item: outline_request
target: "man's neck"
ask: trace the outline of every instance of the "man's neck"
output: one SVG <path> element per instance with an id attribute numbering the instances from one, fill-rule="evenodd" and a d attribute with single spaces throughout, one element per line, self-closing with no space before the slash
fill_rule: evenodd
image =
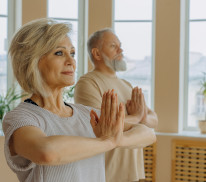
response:
<path id="1" fill-rule="evenodd" d="M 116 78 L 117 76 L 116 77 L 116 72 L 111 69 L 107 67 L 95 67 L 94 70 L 95 71 L 101 72 L 103 74 L 107 75 L 107 76 Z"/>

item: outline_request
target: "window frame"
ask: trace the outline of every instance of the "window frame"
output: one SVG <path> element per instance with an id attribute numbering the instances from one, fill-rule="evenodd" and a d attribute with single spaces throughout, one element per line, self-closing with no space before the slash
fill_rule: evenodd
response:
<path id="1" fill-rule="evenodd" d="M 151 109 L 154 110 L 154 98 L 155 92 L 154 94 L 155 78 L 155 28 L 156 10 L 155 6 L 156 2 L 156 0 L 152 0 L 152 20 L 115 20 L 115 0 L 112 0 L 112 30 L 114 30 L 114 26 L 115 22 L 129 22 L 140 23 L 144 22 L 149 23 L 147 22 L 152 23 L 152 32 L 151 53 Z"/>
<path id="2" fill-rule="evenodd" d="M 8 0 L 8 12 L 7 16 L 5 15 L 4 17 L 7 17 L 7 46 L 6 44 L 7 52 L 7 86 L 7 90 L 12 87 L 15 83 L 15 81 L 12 69 L 11 61 L 8 56 L 8 49 L 12 38 L 16 30 L 21 26 L 22 10 L 22 0 Z M 20 87 L 16 88 L 19 89 L 19 88 Z"/>
<path id="3" fill-rule="evenodd" d="M 188 123 L 188 102 L 189 74 L 189 54 L 190 52 L 189 47 L 190 39 L 189 41 L 190 31 L 190 23 L 192 22 L 196 22 L 205 21 L 206 23 L 206 19 L 191 19 L 189 18 L 190 12 L 190 0 L 185 0 L 181 1 L 181 21 L 180 40 L 180 72 L 179 99 L 179 131 L 199 131 L 198 126 L 194 127 L 189 126 Z"/>
<path id="4" fill-rule="evenodd" d="M 8 55 L 8 44 L 9 30 L 9 19 L 8 21 L 9 15 L 9 0 L 7 0 L 7 6 L 8 10 L 7 8 L 7 14 L 0 14 L 0 18 L 4 18 L 7 19 L 7 39 L 6 46 L 7 52 L 6 50 L 6 55 Z M 7 64 L 6 70 L 7 68 L 6 77 L 6 88 L 5 93 L 8 89 L 8 72 L 9 74 L 8 69 L 8 62 L 9 64 L 8 58 L 6 58 Z"/>

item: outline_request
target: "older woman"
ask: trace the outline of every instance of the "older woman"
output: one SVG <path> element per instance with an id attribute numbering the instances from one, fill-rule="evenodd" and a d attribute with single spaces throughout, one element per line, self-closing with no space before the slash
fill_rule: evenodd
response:
<path id="1" fill-rule="evenodd" d="M 7 162 L 10 167 L 17 175 L 20 181 L 57 182 L 105 182 L 104 152 L 111 150 L 117 147 L 125 147 L 141 145 L 137 137 L 138 130 L 135 126 L 128 124 L 124 125 L 124 109 L 122 104 L 117 105 L 117 97 L 113 90 L 106 92 L 103 97 L 101 111 L 96 110 L 86 106 L 70 104 L 63 102 L 62 95 L 63 88 L 74 84 L 74 75 L 76 67 L 74 57 L 75 51 L 68 33 L 72 30 L 68 24 L 56 22 L 50 19 L 40 19 L 31 22 L 23 26 L 15 35 L 11 43 L 9 52 L 11 57 L 14 74 L 22 89 L 31 94 L 31 97 L 18 105 L 15 109 L 7 114 L 4 119 L 3 128 L 5 135 L 5 154 Z M 146 130 L 145 136 L 151 136 L 146 138 L 144 146 L 154 142 L 155 136 L 152 130 Z M 134 128 L 129 132 L 123 132 L 123 126 L 125 131 Z"/>

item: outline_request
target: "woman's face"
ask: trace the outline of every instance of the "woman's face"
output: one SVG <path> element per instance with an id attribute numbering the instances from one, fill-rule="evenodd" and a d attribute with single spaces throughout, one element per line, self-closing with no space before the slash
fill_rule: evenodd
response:
<path id="1" fill-rule="evenodd" d="M 58 88 L 62 88 L 66 86 L 73 85 L 75 82 L 75 75 L 76 63 L 74 58 L 75 54 L 75 49 L 71 42 L 70 38 L 69 37 L 65 37 L 62 41 L 60 41 L 57 47 L 53 50 L 41 58 L 38 64 L 38 66 L 44 80 L 50 88 L 54 89 Z"/>

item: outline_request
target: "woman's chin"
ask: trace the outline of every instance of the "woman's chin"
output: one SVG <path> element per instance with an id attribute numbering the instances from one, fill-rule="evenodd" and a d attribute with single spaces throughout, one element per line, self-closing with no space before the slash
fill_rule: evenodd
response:
<path id="1" fill-rule="evenodd" d="M 67 86 L 71 86 L 75 84 L 75 80 L 71 81 L 68 83 L 67 82 Z"/>

